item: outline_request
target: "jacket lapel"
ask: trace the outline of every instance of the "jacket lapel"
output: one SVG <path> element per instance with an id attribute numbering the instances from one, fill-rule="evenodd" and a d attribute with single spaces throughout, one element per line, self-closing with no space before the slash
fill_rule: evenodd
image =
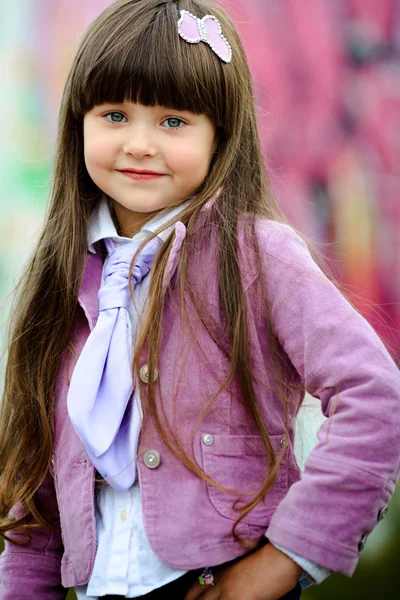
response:
<path id="1" fill-rule="evenodd" d="M 171 249 L 166 266 L 163 279 L 163 292 L 165 292 L 177 268 L 178 263 L 180 258 L 181 248 L 184 240 L 186 236 L 186 227 L 182 222 L 178 221 L 175 226 L 175 234 Z"/>
<path id="2" fill-rule="evenodd" d="M 95 255 L 88 251 L 88 255 L 78 296 L 78 302 L 82 308 L 87 318 L 90 329 L 91 331 L 93 329 L 97 321 L 99 311 L 98 296 L 98 291 L 100 287 L 102 274 L 103 263 L 101 250 L 97 249 Z"/>

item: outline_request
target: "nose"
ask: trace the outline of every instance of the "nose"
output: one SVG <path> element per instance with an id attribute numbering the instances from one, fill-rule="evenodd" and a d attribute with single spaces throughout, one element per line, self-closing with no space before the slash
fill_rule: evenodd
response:
<path id="1" fill-rule="evenodd" d="M 148 156 L 154 156 L 158 153 L 155 142 L 149 126 L 143 123 L 136 123 L 125 129 L 125 137 L 123 141 L 122 148 L 124 153 L 137 157 Z"/>

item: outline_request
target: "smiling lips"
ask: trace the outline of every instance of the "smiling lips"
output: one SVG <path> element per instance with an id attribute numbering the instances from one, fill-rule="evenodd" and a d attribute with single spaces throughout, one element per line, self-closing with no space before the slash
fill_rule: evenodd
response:
<path id="1" fill-rule="evenodd" d="M 159 178 L 163 176 L 163 174 L 148 170 L 144 170 L 142 171 L 134 169 L 125 169 L 120 171 L 122 174 L 132 179 L 136 180 L 140 180 L 144 181 Z"/>

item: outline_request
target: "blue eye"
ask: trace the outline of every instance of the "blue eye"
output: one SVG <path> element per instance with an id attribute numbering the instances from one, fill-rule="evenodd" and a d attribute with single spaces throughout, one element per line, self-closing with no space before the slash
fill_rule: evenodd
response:
<path id="1" fill-rule="evenodd" d="M 117 115 L 117 116 L 122 117 L 122 119 L 126 118 L 122 113 L 118 112 L 111 112 L 105 115 L 106 118 Z M 115 120 L 111 119 L 111 122 L 114 123 L 120 123 L 123 121 L 119 119 L 117 120 Z"/>
<path id="2" fill-rule="evenodd" d="M 174 118 L 169 118 L 164 121 L 164 123 L 168 121 L 177 122 L 184 124 L 185 124 L 183 120 L 178 118 L 172 117 Z M 176 128 L 174 125 L 172 127 L 168 127 L 168 128 L 175 129 L 180 128 L 179 124 Z"/>
<path id="3" fill-rule="evenodd" d="M 103 116 L 110 122 L 115 123 L 124 123 L 123 119 L 127 119 L 121 112 L 114 111 L 109 113 Z M 172 118 L 165 119 L 164 123 L 170 122 L 170 125 L 166 128 L 175 129 L 181 128 L 182 125 L 186 125 L 182 119 L 174 117 L 170 117 Z"/>

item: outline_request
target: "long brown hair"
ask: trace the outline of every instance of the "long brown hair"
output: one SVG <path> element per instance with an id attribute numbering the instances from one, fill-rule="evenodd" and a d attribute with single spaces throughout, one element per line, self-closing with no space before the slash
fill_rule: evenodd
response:
<path id="1" fill-rule="evenodd" d="M 25 532 L 34 527 L 50 525 L 38 507 L 36 492 L 49 470 L 53 439 L 54 388 L 61 357 L 68 347 L 87 248 L 87 223 L 101 193 L 90 178 L 85 166 L 83 147 L 83 117 L 94 105 L 128 100 L 150 106 L 159 105 L 209 115 L 216 125 L 216 144 L 208 175 L 179 219 L 186 225 L 187 233 L 174 286 L 181 300 L 182 322 L 189 325 L 185 307 L 185 298 L 190 298 L 202 322 L 230 360 L 230 371 L 220 390 L 234 381 L 239 387 L 243 403 L 264 444 L 268 473 L 259 494 L 245 506 L 235 525 L 263 498 L 274 483 L 283 452 L 276 457 L 254 389 L 254 379 L 250 367 L 245 303 L 237 254 L 238 219 L 245 214 L 249 237 L 253 242 L 256 257 L 260 255 L 254 232 L 255 219 L 264 218 L 287 223 L 270 191 L 260 143 L 250 71 L 239 37 L 231 20 L 220 6 L 207 0 L 119 0 L 106 9 L 91 25 L 82 40 L 68 76 L 61 104 L 52 198 L 42 234 L 21 281 L 14 309 L 0 421 L 0 535 L 22 524 Z M 222 343 L 213 329 L 189 277 L 190 255 L 189 247 L 203 205 L 213 195 L 215 199 L 209 219 L 218 235 L 218 271 L 221 311 L 226 321 L 226 343 Z M 164 244 L 153 267 L 148 311 L 135 350 L 133 369 L 138 370 L 138 357 L 146 347 L 150 371 L 155 367 L 160 350 L 165 298 L 171 290 L 163 291 L 163 274 L 172 243 L 172 234 Z M 233 50 L 233 61 L 226 65 L 204 44 L 187 44 L 176 35 L 180 9 L 185 9 L 201 17 L 211 13 L 218 18 Z M 187 467 L 204 479 L 212 482 L 193 459 L 185 453 L 173 433 L 166 434 L 154 385 L 150 383 L 144 399 L 144 415 L 151 413 L 164 440 Z M 275 368 L 275 391 L 281 399 L 287 430 L 290 387 L 282 373 L 282 351 L 275 337 L 264 292 L 262 298 Z M 17 502 L 21 503 L 27 515 L 22 521 L 9 518 L 9 511 Z M 313 255 L 318 259 L 318 253 L 310 246 Z"/>

